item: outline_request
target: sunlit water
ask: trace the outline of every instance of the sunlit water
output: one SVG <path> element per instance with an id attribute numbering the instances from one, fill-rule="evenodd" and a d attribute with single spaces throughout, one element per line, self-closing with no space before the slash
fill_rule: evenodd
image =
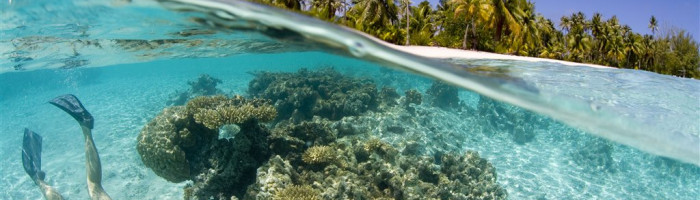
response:
<path id="1" fill-rule="evenodd" d="M 182 199 L 184 183 L 170 183 L 157 176 L 143 164 L 135 148 L 137 136 L 145 124 L 158 114 L 177 91 L 188 90 L 187 82 L 194 80 L 201 74 L 209 74 L 223 81 L 218 87 L 227 95 L 246 95 L 252 71 L 296 72 L 300 68 L 316 69 L 330 66 L 347 76 L 371 78 L 377 85 L 395 87 L 402 96 L 404 90 L 415 89 L 424 94 L 424 104 L 415 107 L 419 114 L 406 119 L 402 110 L 367 114 L 367 118 L 378 119 L 369 133 L 401 149 L 408 138 L 421 145 L 424 153 L 477 151 L 496 168 L 499 183 L 507 190 L 510 199 L 694 199 L 700 196 L 700 180 L 698 134 L 700 130 L 700 85 L 698 81 L 630 70 L 598 69 L 549 63 L 500 60 L 429 60 L 395 52 L 340 29 L 330 29 L 326 38 L 304 36 L 318 34 L 304 27 L 312 23 L 297 16 L 286 19 L 299 24 L 300 30 L 272 31 L 264 26 L 283 27 L 286 22 L 271 20 L 232 22 L 222 21 L 226 16 L 213 17 L 196 12 L 173 12 L 154 2 L 122 2 L 15 1 L 1 3 L 0 42 L 0 138 L 1 199 L 39 199 L 42 195 L 21 167 L 22 128 L 32 129 L 44 137 L 42 165 L 48 181 L 70 200 L 88 198 L 85 182 L 83 142 L 79 127 L 73 119 L 46 102 L 56 96 L 68 93 L 78 96 L 96 119 L 94 136 L 103 164 L 103 186 L 114 199 Z M 433 80 L 401 71 L 387 70 L 385 66 L 398 67 L 440 78 L 471 90 L 459 90 L 462 109 L 446 110 L 431 106 L 427 91 Z M 519 140 L 506 125 L 522 126 L 533 138 Z M 505 103 L 492 102 L 478 93 L 543 113 L 539 115 Z M 393 126 L 405 127 L 403 135 L 385 129 Z M 686 162 L 681 162 L 646 153 L 644 151 L 670 156 Z M 246 11 L 265 14 L 257 6 Z M 178 5 L 168 4 L 167 8 L 182 8 Z"/>

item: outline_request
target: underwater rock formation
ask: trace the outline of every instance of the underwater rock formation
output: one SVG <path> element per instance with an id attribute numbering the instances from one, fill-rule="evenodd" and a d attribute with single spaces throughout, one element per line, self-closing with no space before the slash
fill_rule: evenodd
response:
<path id="1" fill-rule="evenodd" d="M 411 107 L 411 104 L 418 105 L 422 104 L 422 97 L 421 93 L 414 89 L 410 89 L 410 90 L 405 91 L 405 97 L 403 103 L 404 108 L 408 111 L 412 113 L 415 112 L 415 108 Z"/>
<path id="2" fill-rule="evenodd" d="M 400 96 L 396 91 L 396 89 L 391 87 L 383 86 L 385 87 L 382 87 L 379 93 L 380 107 L 391 107 L 399 104 L 397 102 L 396 100 L 401 97 Z"/>
<path id="3" fill-rule="evenodd" d="M 182 92 L 176 92 L 176 94 L 172 99 L 167 102 L 167 105 L 184 105 L 188 101 L 193 98 L 199 96 L 208 96 L 220 94 L 223 92 L 215 87 L 220 83 L 222 83 L 222 81 L 207 74 L 201 74 L 196 81 L 188 81 L 187 85 L 190 85 L 190 89 L 186 91 Z"/>
<path id="4" fill-rule="evenodd" d="M 144 164 L 160 176 L 171 182 L 180 182 L 191 179 L 194 183 L 186 188 L 187 194 L 196 199 L 208 199 L 212 197 L 224 197 L 228 199 L 232 196 L 242 196 L 245 189 L 235 190 L 234 186 L 254 183 L 254 170 L 269 158 L 270 154 L 267 140 L 271 132 L 257 122 L 273 120 L 276 112 L 272 106 L 265 101 L 256 99 L 246 99 L 239 96 L 229 98 L 222 96 L 212 96 L 210 97 L 198 97 L 188 102 L 186 106 L 176 106 L 165 109 L 143 128 L 138 138 L 137 149 Z M 232 139 L 218 139 L 219 128 L 227 123 L 237 124 L 240 130 Z"/>
<path id="5" fill-rule="evenodd" d="M 398 155 L 398 151 L 388 144 L 378 139 L 361 139 L 366 137 L 348 137 L 334 143 L 331 147 L 320 147 L 333 149 L 335 162 L 327 162 L 325 166 L 321 168 L 302 165 L 296 166 L 278 156 L 274 158 L 257 170 L 257 182 L 249 187 L 245 199 L 266 199 L 267 197 L 281 195 L 287 188 L 302 185 L 307 187 L 304 193 L 313 193 L 320 190 L 319 199 L 423 199 L 427 197 L 433 197 L 441 199 L 505 199 L 507 195 L 506 190 L 496 183 L 496 176 L 495 169 L 484 159 L 479 157 L 478 153 L 470 151 L 462 155 L 442 154 L 438 165 L 432 157 L 426 157 Z M 268 186 L 275 186 L 276 190 Z"/>
<path id="6" fill-rule="evenodd" d="M 614 150 L 612 142 L 599 138 L 593 138 L 591 139 L 579 144 L 576 152 L 572 154 L 571 160 L 579 166 L 582 167 L 585 171 L 590 172 L 615 172 L 615 163 L 612 157 L 613 150 Z"/>
<path id="7" fill-rule="evenodd" d="M 543 124 L 544 118 L 533 113 L 514 106 L 499 102 L 496 101 L 487 97 L 481 96 L 477 106 L 477 114 L 481 122 L 478 124 L 483 124 L 492 129 L 488 132 L 496 133 L 500 133 L 504 132 L 510 134 L 514 142 L 521 145 L 525 144 L 534 140 L 536 135 L 535 131 L 543 128 L 548 125 L 544 123 Z"/>
<path id="8" fill-rule="evenodd" d="M 300 121 L 312 119 L 313 116 L 319 116 L 333 120 L 338 120 L 345 116 L 354 116 L 359 115 L 369 110 L 375 110 L 378 106 L 378 94 L 376 86 L 373 81 L 366 79 L 353 78 L 345 76 L 330 68 L 326 68 L 316 71 L 312 71 L 305 69 L 301 69 L 295 73 L 282 73 L 262 72 L 254 73 L 255 77 L 249 84 L 248 93 L 253 97 L 269 99 L 273 102 L 279 113 L 278 119 L 291 119 L 293 121 Z"/>
<path id="9" fill-rule="evenodd" d="M 431 95 L 431 105 L 444 109 L 459 108 L 458 88 L 441 81 L 436 80 L 426 92 L 426 94 Z"/>

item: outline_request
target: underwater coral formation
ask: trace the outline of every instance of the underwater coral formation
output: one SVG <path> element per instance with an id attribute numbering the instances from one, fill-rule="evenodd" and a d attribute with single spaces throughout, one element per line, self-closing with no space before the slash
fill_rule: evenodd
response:
<path id="1" fill-rule="evenodd" d="M 241 195 L 245 190 L 233 190 L 231 186 L 249 184 L 253 182 L 255 169 L 268 159 L 270 155 L 267 138 L 270 133 L 265 127 L 258 124 L 259 121 L 268 121 L 274 118 L 276 111 L 266 101 L 254 99 L 246 99 L 239 96 L 229 98 L 222 96 L 212 96 L 208 97 L 198 97 L 188 102 L 186 106 L 175 106 L 167 108 L 144 127 L 138 137 L 137 149 L 145 165 L 150 168 L 158 175 L 172 182 L 193 181 L 193 185 L 188 186 L 188 194 L 192 195 L 198 199 L 206 199 L 220 196 L 228 198 L 235 195 Z M 240 127 L 240 131 L 231 139 L 218 139 L 219 127 L 227 123 L 235 123 Z"/>
<path id="2" fill-rule="evenodd" d="M 403 103 L 403 107 L 408 111 L 412 113 L 415 112 L 415 108 L 410 106 L 413 104 L 416 105 L 420 105 L 422 102 L 422 97 L 421 93 L 414 89 L 410 89 L 410 90 L 405 91 L 405 95 Z"/>
<path id="3" fill-rule="evenodd" d="M 303 69 L 295 73 L 281 73 L 259 72 L 249 84 L 249 94 L 257 99 L 247 99 L 242 97 L 204 96 L 193 98 L 186 105 L 167 108 L 144 127 L 139 136 L 137 147 L 144 163 L 158 175 L 172 182 L 190 181 L 184 188 L 185 199 L 401 199 L 423 199 L 427 197 L 439 199 L 506 199 L 507 193 L 496 181 L 496 172 L 492 165 L 475 152 L 450 153 L 454 151 L 461 151 L 461 147 L 452 145 L 427 149 L 426 140 L 463 139 L 451 132 L 440 133 L 433 120 L 438 116 L 431 111 L 448 112 L 431 106 L 419 106 L 422 102 L 422 94 L 415 89 L 407 90 L 402 99 L 392 87 L 384 87 L 378 92 L 373 82 L 369 80 L 346 77 L 331 69 L 312 71 Z M 385 141 L 387 135 L 406 141 Z M 273 121 L 271 130 L 259 122 Z M 233 135 L 218 137 L 223 132 Z"/>
<path id="4" fill-rule="evenodd" d="M 573 161 L 575 163 L 587 172 L 615 172 L 615 164 L 614 160 L 612 156 L 614 150 L 612 142 L 599 138 L 592 138 L 592 139 L 581 142 L 578 147 L 576 152 L 572 153 L 571 158 Z"/>
<path id="5" fill-rule="evenodd" d="M 431 100 L 432 105 L 441 108 L 446 109 L 457 108 L 459 107 L 458 88 L 454 86 L 448 84 L 442 81 L 435 80 L 426 93 L 427 94 L 432 96 Z"/>
<path id="6" fill-rule="evenodd" d="M 396 100 L 400 97 L 395 88 L 385 86 L 383 87 L 382 87 L 379 93 L 380 108 L 381 107 L 390 107 L 394 106 L 398 104 Z"/>
<path id="7" fill-rule="evenodd" d="M 301 69 L 295 73 L 284 73 L 262 72 L 254 73 L 255 77 L 249 84 L 248 93 L 254 97 L 268 99 L 272 100 L 279 113 L 278 119 L 290 119 L 294 121 L 309 120 L 314 116 L 318 116 L 334 120 L 338 120 L 345 116 L 354 116 L 359 115 L 369 110 L 375 110 L 378 106 L 378 94 L 376 86 L 372 80 L 366 79 L 355 78 L 344 76 L 331 68 L 327 68 L 315 71 L 311 71 L 307 69 Z"/>
<path id="8" fill-rule="evenodd" d="M 187 84 L 190 85 L 190 89 L 183 92 L 176 92 L 173 98 L 168 101 L 166 105 L 184 105 L 188 101 L 193 98 L 199 96 L 208 96 L 220 94 L 223 92 L 215 87 L 220 83 L 222 83 L 222 81 L 207 74 L 201 74 L 196 81 L 188 81 Z"/>
<path id="9" fill-rule="evenodd" d="M 272 199 L 275 200 L 321 200 L 319 193 L 310 186 L 308 185 L 292 185 L 285 188 L 275 194 Z"/>
<path id="10" fill-rule="evenodd" d="M 256 99 L 249 100 L 240 96 L 236 96 L 232 98 L 228 98 L 224 96 L 200 96 L 189 101 L 186 106 L 186 110 L 188 114 L 192 115 L 197 123 L 200 123 L 211 129 L 217 129 L 222 126 L 228 124 L 240 124 L 252 118 L 255 118 L 262 121 L 269 121 L 275 118 L 277 113 L 274 107 L 270 105 L 268 100 Z"/>
<path id="11" fill-rule="evenodd" d="M 407 155 L 398 155 L 398 151 L 388 144 L 376 138 L 368 139 L 361 137 L 348 137 L 338 140 L 332 151 L 337 162 L 330 162 L 322 168 L 289 165 L 289 161 L 284 160 L 280 157 L 276 157 L 258 169 L 258 177 L 256 183 L 248 188 L 246 199 L 261 199 L 270 195 L 270 188 L 265 188 L 272 176 L 279 180 L 293 177 L 291 182 L 282 183 L 275 182 L 276 187 L 285 188 L 295 185 L 309 185 L 311 189 L 320 191 L 320 199 L 423 199 L 427 197 L 443 199 L 505 199 L 507 195 L 506 190 L 496 183 L 496 172 L 492 165 L 482 158 L 476 152 L 470 151 L 462 155 L 442 154 L 440 163 L 436 162 L 433 157 L 427 157 Z M 329 148 L 325 146 L 319 148 Z"/>
<path id="12" fill-rule="evenodd" d="M 504 132 L 510 134 L 514 142 L 521 145 L 530 142 L 535 139 L 537 129 L 542 129 L 545 123 L 541 123 L 545 119 L 538 115 L 514 106 L 495 101 L 495 100 L 482 96 L 479 100 L 477 108 L 477 114 L 481 120 L 480 124 L 485 124 L 491 127 L 492 132 Z"/>
<path id="13" fill-rule="evenodd" d="M 327 164 L 332 162 L 335 161 L 336 151 L 335 153 L 334 149 L 328 146 L 313 146 L 305 151 L 303 155 L 302 154 L 302 159 L 305 163 L 310 164 Z"/>

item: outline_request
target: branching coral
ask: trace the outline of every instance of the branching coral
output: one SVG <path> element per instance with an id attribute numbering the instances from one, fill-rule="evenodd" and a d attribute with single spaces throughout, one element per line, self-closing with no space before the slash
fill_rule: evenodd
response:
<path id="1" fill-rule="evenodd" d="M 325 164 L 332 163 L 336 158 L 337 152 L 332 148 L 328 146 L 313 146 L 305 151 L 302 157 L 302 159 L 305 163 L 310 164 Z"/>
<path id="2" fill-rule="evenodd" d="M 277 113 L 274 107 L 270 105 L 267 101 L 258 99 L 248 100 L 240 96 L 236 96 L 230 99 L 223 96 L 215 96 L 211 97 L 205 96 L 201 96 L 192 100 L 185 106 L 188 113 L 192 114 L 196 122 L 202 124 L 211 129 L 217 129 L 226 124 L 240 124 L 251 119 L 256 119 L 263 122 L 272 120 L 276 117 Z"/>
<path id="3" fill-rule="evenodd" d="M 310 186 L 308 185 L 292 185 L 294 186 L 289 186 L 278 192 L 273 196 L 273 200 L 321 200 L 319 193 Z"/>

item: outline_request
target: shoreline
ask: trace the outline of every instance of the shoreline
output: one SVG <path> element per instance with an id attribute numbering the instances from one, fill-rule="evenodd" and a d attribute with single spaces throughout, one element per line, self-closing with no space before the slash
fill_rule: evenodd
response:
<path id="1" fill-rule="evenodd" d="M 443 47 L 419 46 L 402 46 L 388 43 L 384 43 L 384 45 L 403 52 L 426 57 L 431 58 L 446 59 L 450 58 L 467 59 L 501 59 L 536 62 L 551 62 L 571 66 L 581 66 L 597 68 L 610 68 L 615 69 L 617 68 L 595 64 L 579 63 L 575 62 L 552 59 L 532 57 L 509 55 L 487 52 L 469 50 L 455 49 Z"/>

